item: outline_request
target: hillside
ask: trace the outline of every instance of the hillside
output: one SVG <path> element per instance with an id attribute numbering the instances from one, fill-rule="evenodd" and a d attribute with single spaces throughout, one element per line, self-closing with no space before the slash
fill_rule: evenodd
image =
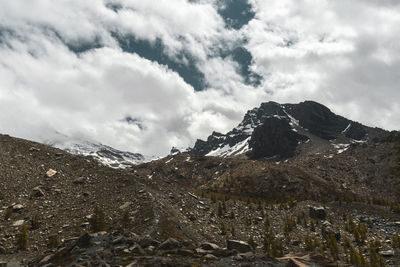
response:
<path id="1" fill-rule="evenodd" d="M 51 147 L 2 135 L 0 139 L 1 203 L 1 217 L 0 252 L 3 260 L 15 259 L 31 266 L 57 265 L 68 266 L 98 266 L 102 264 L 129 266 L 231 266 L 264 265 L 285 266 L 289 261 L 293 264 L 315 264 L 319 266 L 337 266 L 355 260 L 346 257 L 362 254 L 366 261 L 385 261 L 388 266 L 396 266 L 399 260 L 397 237 L 400 227 L 400 214 L 395 190 L 397 178 L 391 173 L 398 157 L 391 140 L 354 144 L 340 154 L 320 154 L 298 157 L 286 163 L 273 163 L 240 159 L 208 157 L 180 154 L 123 170 L 106 167 L 89 157 L 73 155 Z M 21 225 L 27 226 L 27 249 L 17 243 L 21 230 Z M 372 254 L 369 247 L 372 243 L 376 248 Z M 238 240 L 253 244 L 242 243 L 226 240 Z M 100 230 L 104 232 L 86 235 Z M 51 168 L 56 174 L 48 173 Z"/>

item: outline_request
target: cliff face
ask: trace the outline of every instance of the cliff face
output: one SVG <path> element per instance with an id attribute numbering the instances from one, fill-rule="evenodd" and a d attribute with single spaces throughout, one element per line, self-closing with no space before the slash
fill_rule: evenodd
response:
<path id="1" fill-rule="evenodd" d="M 257 159 L 274 157 L 278 160 L 294 157 L 296 149 L 299 143 L 309 140 L 307 136 L 299 134 L 292 129 L 288 120 L 274 117 L 267 117 L 261 125 L 256 128 L 252 134 L 249 144 L 251 151 L 249 154 L 250 158 Z"/>

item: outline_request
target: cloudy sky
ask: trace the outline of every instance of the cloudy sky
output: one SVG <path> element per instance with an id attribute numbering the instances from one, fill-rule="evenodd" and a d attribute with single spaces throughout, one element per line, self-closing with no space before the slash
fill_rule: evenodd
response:
<path id="1" fill-rule="evenodd" d="M 400 3 L 396 0 L 146 0 L 60 0 L 0 1 L 0 132 L 43 142 L 57 138 L 60 133 L 72 137 L 98 141 L 116 148 L 151 155 L 165 155 L 173 146 L 184 147 L 191 146 L 197 138 L 206 138 L 213 130 L 226 132 L 239 123 L 247 110 L 260 105 L 263 101 L 294 102 L 314 100 L 326 105 L 337 113 L 370 126 L 377 126 L 392 130 L 400 130 Z"/>

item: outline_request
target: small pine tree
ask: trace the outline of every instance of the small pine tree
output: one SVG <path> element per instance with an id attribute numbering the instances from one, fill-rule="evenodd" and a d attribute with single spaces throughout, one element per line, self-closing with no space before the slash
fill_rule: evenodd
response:
<path id="1" fill-rule="evenodd" d="M 91 230 L 94 232 L 98 232 L 106 230 L 106 224 L 104 211 L 101 208 L 97 207 L 96 207 L 94 211 L 94 213 L 92 217 L 89 221 L 89 222 L 91 226 Z"/>
<path id="2" fill-rule="evenodd" d="M 338 260 L 339 258 L 339 249 L 335 235 L 333 233 L 329 233 L 328 237 L 327 235 L 327 240 L 328 246 L 330 250 L 331 255 L 334 260 Z"/>
<path id="3" fill-rule="evenodd" d="M 28 247 L 28 236 L 27 229 L 25 225 L 23 225 L 20 230 L 20 232 L 17 236 L 16 243 L 17 247 L 22 250 L 26 250 Z"/>
<path id="4" fill-rule="evenodd" d="M 272 256 L 276 258 L 284 256 L 283 255 L 283 246 L 282 242 L 276 239 L 273 239 L 271 243 L 271 252 Z"/>

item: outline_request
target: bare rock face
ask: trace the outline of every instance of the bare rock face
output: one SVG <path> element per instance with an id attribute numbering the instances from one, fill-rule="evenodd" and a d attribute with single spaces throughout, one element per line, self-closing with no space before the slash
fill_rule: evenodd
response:
<path id="1" fill-rule="evenodd" d="M 251 137 L 249 144 L 252 149 L 250 156 L 251 158 L 256 159 L 275 156 L 279 159 L 289 158 L 294 156 L 297 147 L 300 141 L 305 141 L 309 138 L 292 130 L 287 119 L 283 119 L 275 117 L 270 117 L 265 119 L 263 124 L 255 129 Z"/>

